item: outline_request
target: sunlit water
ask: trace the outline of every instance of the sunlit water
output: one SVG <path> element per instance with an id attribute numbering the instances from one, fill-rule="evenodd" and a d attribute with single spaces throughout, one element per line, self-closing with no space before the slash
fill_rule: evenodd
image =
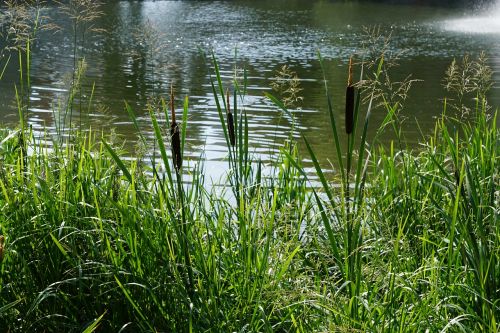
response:
<path id="1" fill-rule="evenodd" d="M 461 33 L 480 34 L 493 34 L 500 35 L 500 0 L 494 5 L 481 9 L 476 13 L 465 15 L 463 17 L 446 20 L 443 24 L 444 29 Z"/>
<path id="2" fill-rule="evenodd" d="M 296 1 L 121 1 L 107 4 L 104 9 L 105 14 L 95 25 L 108 31 L 87 40 L 80 51 L 89 63 L 82 95 L 89 97 L 94 83 L 93 104 L 82 116 L 75 112 L 75 124 L 90 122 L 94 129 L 109 131 L 111 127 L 131 143 L 137 140 L 124 106 L 124 100 L 134 107 L 144 130 L 152 138 L 145 106 L 149 98 L 156 94 L 167 96 L 170 84 L 175 86 L 178 96 L 189 96 L 189 118 L 187 138 L 187 155 L 194 160 L 203 154 L 207 159 L 206 167 L 209 175 L 217 179 L 226 169 L 226 148 L 208 76 L 209 68 L 202 53 L 208 54 L 213 50 L 221 66 L 224 84 L 231 89 L 235 71 L 239 76 L 245 69 L 248 77 L 247 95 L 239 102 L 248 112 L 252 152 L 268 162 L 272 152 L 289 137 L 290 119 L 273 106 L 263 93 L 270 92 L 272 79 L 280 67 L 286 64 L 300 77 L 303 100 L 292 110 L 297 120 L 296 135 L 303 134 L 309 138 L 325 167 L 330 168 L 327 160 L 334 158 L 332 139 L 321 71 L 317 55 L 319 49 L 325 60 L 326 76 L 330 86 L 336 115 L 343 125 L 343 102 L 347 72 L 346 64 L 350 56 L 360 54 L 364 40 L 363 28 L 377 26 L 386 34 L 392 34 L 390 53 L 401 53 L 398 67 L 393 68 L 393 80 L 398 81 L 410 74 L 421 81 L 414 84 L 402 113 L 405 137 L 410 145 L 415 145 L 422 136 L 431 132 L 436 116 L 440 115 L 445 92 L 442 86 L 442 76 L 453 58 L 461 58 L 465 54 L 477 55 L 484 50 L 489 58 L 489 65 L 495 70 L 494 79 L 498 83 L 500 66 L 499 11 L 475 12 L 470 9 L 450 9 L 420 6 L 397 6 L 356 2 Z M 60 33 L 41 32 L 33 52 L 31 107 L 29 111 L 29 122 L 35 132 L 54 131 L 61 117 L 57 111 L 67 98 L 69 74 L 73 67 L 71 22 L 62 16 L 54 6 L 44 12 L 62 28 Z M 14 88 L 19 76 L 13 63 L 0 83 L 0 116 L 3 123 L 16 123 Z M 490 104 L 500 105 L 499 87 L 496 83 L 490 94 Z M 386 111 L 379 109 L 373 112 L 373 126 L 384 118 Z M 394 138 L 389 133 L 381 138 L 386 142 Z M 145 37 L 147 30 L 152 31 L 149 39 Z M 152 155 L 152 147 L 146 147 L 147 152 Z M 180 97 L 176 107 L 182 109 Z M 301 149 L 302 156 L 307 157 L 306 151 Z"/>

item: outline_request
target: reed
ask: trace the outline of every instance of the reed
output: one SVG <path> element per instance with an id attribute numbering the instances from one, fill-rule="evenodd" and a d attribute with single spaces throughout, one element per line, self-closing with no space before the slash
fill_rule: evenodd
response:
<path id="1" fill-rule="evenodd" d="M 73 130 L 73 114 L 75 106 L 74 101 L 78 96 L 79 126 L 82 130 L 82 116 L 84 112 L 82 101 L 83 101 L 83 88 L 82 80 L 85 74 L 86 65 L 85 60 L 85 44 L 94 34 L 103 33 L 104 29 L 97 27 L 96 22 L 103 16 L 102 7 L 103 3 L 99 0 L 74 0 L 62 1 L 56 0 L 61 14 L 70 19 L 71 21 L 73 57 L 73 66 L 71 74 L 71 81 L 69 85 L 69 92 L 66 102 L 66 107 L 64 113 L 64 127 L 68 117 L 69 126 L 69 130 Z"/>
<path id="2" fill-rule="evenodd" d="M 348 77 L 346 92 L 345 111 L 345 126 L 346 134 L 351 134 L 353 130 L 354 122 L 355 95 L 354 87 L 352 81 L 352 56 L 349 60 Z"/>

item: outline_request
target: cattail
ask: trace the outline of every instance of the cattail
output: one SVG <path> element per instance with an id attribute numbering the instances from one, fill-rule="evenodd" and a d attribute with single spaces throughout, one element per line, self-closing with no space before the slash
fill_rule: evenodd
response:
<path id="1" fill-rule="evenodd" d="M 174 99 L 173 86 L 171 86 L 171 127 L 170 132 L 171 136 L 172 152 L 173 163 L 176 171 L 179 171 L 182 165 L 182 159 L 180 139 L 180 130 L 178 125 L 176 121 L 174 103 Z"/>
<path id="2" fill-rule="evenodd" d="M 235 146 L 236 142 L 235 132 L 233 115 L 232 115 L 230 107 L 230 97 L 228 89 L 226 92 L 227 100 L 227 125 L 229 138 L 231 146 Z"/>
<path id="3" fill-rule="evenodd" d="M 4 236 L 2 235 L 0 235 L 0 264 L 3 260 L 4 254 Z"/>
<path id="4" fill-rule="evenodd" d="M 355 94 L 354 87 L 352 84 L 352 56 L 349 61 L 349 66 L 348 79 L 346 91 L 346 95 L 345 116 L 345 128 L 347 134 L 351 134 L 353 130 L 354 124 L 354 96 Z"/>

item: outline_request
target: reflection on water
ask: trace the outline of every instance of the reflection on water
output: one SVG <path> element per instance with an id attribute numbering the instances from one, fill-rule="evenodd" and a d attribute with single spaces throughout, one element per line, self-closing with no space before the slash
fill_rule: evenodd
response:
<path id="1" fill-rule="evenodd" d="M 215 177 L 226 151 L 208 75 L 209 69 L 203 54 L 213 50 L 220 63 L 224 84 L 231 88 L 235 73 L 241 76 L 244 70 L 248 78 L 247 94 L 241 102 L 248 112 L 253 148 L 266 161 L 268 154 L 289 136 L 290 120 L 276 109 L 263 95 L 270 90 L 271 80 L 282 65 L 288 64 L 301 80 L 303 103 L 294 111 L 297 121 L 297 131 L 307 135 L 324 162 L 333 155 L 331 138 L 321 71 L 317 57 L 318 49 L 325 59 L 326 73 L 339 123 L 343 123 L 343 99 L 347 60 L 351 55 L 360 53 L 364 41 L 363 26 L 376 26 L 392 36 L 390 51 L 401 55 L 399 66 L 393 69 L 393 81 L 401 80 L 410 73 L 422 81 L 414 85 L 403 111 L 405 135 L 409 143 L 415 143 L 424 131 L 431 130 L 435 117 L 441 113 L 442 76 L 452 59 L 468 53 L 475 55 L 484 49 L 490 58 L 490 64 L 496 71 L 495 78 L 497 82 L 500 69 L 500 35 L 497 20 L 478 17 L 469 19 L 482 21 L 472 24 L 478 28 L 475 35 L 456 24 L 469 24 L 467 19 L 453 20 L 463 14 L 459 11 L 418 6 L 396 6 L 355 2 L 295 1 L 122 1 L 105 4 L 105 14 L 96 24 L 108 32 L 87 39 L 80 51 L 85 57 L 88 69 L 82 92 L 84 97 L 92 95 L 95 106 L 85 109 L 84 120 L 106 131 L 111 123 L 128 141 L 134 141 L 133 128 L 124 109 L 124 99 L 134 107 L 144 128 L 148 129 L 145 105 L 154 95 L 166 95 L 171 83 L 175 86 L 179 96 L 189 95 L 190 111 L 188 130 L 188 154 L 193 157 L 205 154 L 209 162 L 207 167 Z M 35 46 L 33 55 L 30 123 L 35 130 L 54 129 L 60 116 L 57 112 L 59 104 L 67 98 L 68 76 L 73 67 L 71 24 L 55 7 L 49 7 L 45 13 L 63 28 L 61 33 L 43 32 Z M 0 85 L 0 117 L 5 122 L 16 122 L 13 87 L 17 79 L 16 65 L 12 63 Z M 496 86 L 489 96 L 493 105 L 500 105 L 500 87 Z M 383 110 L 375 110 L 373 123 L 381 122 L 385 114 Z M 392 136 L 388 135 L 382 138 L 388 141 Z"/>
<path id="2" fill-rule="evenodd" d="M 451 19 L 443 22 L 444 29 L 463 33 L 482 34 L 493 34 L 500 35 L 500 0 L 495 5 L 485 8 L 476 13 L 465 15 L 463 17 Z"/>

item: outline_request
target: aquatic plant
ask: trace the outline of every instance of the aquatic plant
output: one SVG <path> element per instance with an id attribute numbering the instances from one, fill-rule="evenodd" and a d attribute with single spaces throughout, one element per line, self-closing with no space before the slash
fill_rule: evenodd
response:
<path id="1" fill-rule="evenodd" d="M 231 114 L 230 101 L 230 97 L 229 90 L 227 90 L 226 93 L 227 116 L 227 128 L 230 145 L 234 147 L 236 144 L 236 138 L 234 126 L 234 120 L 232 112 Z"/>
<path id="2" fill-rule="evenodd" d="M 98 0 L 71 0 L 67 1 L 56 1 L 59 5 L 59 9 L 64 16 L 68 18 L 71 22 L 72 35 L 73 39 L 72 43 L 73 51 L 73 69 L 71 73 L 71 83 L 68 90 L 69 92 L 67 99 L 63 125 L 65 126 L 67 117 L 69 123 L 68 128 L 72 130 L 73 115 L 74 107 L 74 99 L 78 96 L 79 106 L 79 128 L 82 129 L 82 116 L 84 111 L 82 105 L 83 96 L 82 89 L 82 81 L 84 77 L 86 65 L 85 60 L 85 44 L 91 34 L 103 33 L 105 30 L 96 25 L 97 20 L 102 17 L 103 13 L 101 9 L 103 3 Z"/>
<path id="3" fill-rule="evenodd" d="M 300 85 L 300 80 L 296 72 L 291 69 L 289 65 L 284 65 L 278 69 L 275 74 L 276 76 L 271 79 L 271 87 L 279 96 L 284 105 L 289 108 L 295 106 L 304 99 L 299 93 L 303 90 Z"/>
<path id="4" fill-rule="evenodd" d="M 172 155 L 174 167 L 178 173 L 182 166 L 182 156 L 180 138 L 180 131 L 178 123 L 176 122 L 176 118 L 174 102 L 174 98 L 173 87 L 171 89 L 170 101 L 171 109 L 171 118 L 170 131 L 172 151 Z"/>
<path id="5" fill-rule="evenodd" d="M 492 70 L 487 63 L 488 60 L 485 53 L 482 51 L 476 59 L 471 59 L 470 55 L 465 55 L 460 63 L 453 59 L 446 71 L 443 81 L 443 85 L 446 91 L 450 94 L 447 98 L 447 105 L 453 109 L 458 114 L 452 116 L 462 120 L 475 109 L 475 104 L 486 101 L 486 94 L 493 85 L 492 76 Z"/>
<path id="6" fill-rule="evenodd" d="M 352 133 L 354 124 L 355 91 L 354 87 L 352 83 L 352 58 L 350 58 L 349 63 L 348 78 L 346 90 L 345 113 L 345 130 L 348 135 Z"/>

